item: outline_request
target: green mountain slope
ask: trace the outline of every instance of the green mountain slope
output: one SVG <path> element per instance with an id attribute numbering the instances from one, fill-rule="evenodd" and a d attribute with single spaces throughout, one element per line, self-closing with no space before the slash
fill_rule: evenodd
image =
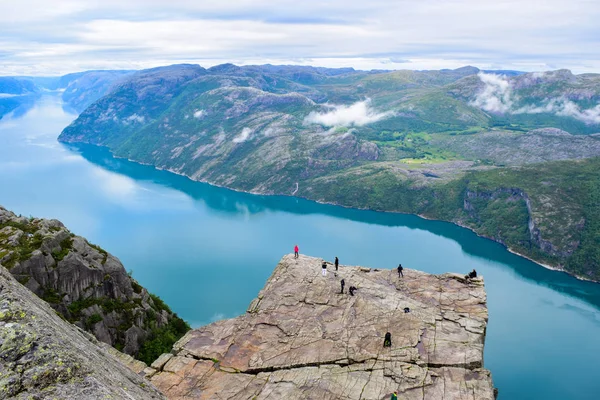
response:
<path id="1" fill-rule="evenodd" d="M 600 279 L 599 256 L 591 249 L 598 219 L 584 188 L 595 187 L 594 167 L 600 150 L 600 114 L 600 75 L 573 75 L 564 70 L 541 73 L 500 75 L 481 72 L 474 67 L 436 71 L 363 71 L 287 66 L 238 66 L 227 64 L 207 69 L 191 65 L 178 65 L 137 72 L 114 86 L 110 92 L 87 108 L 58 138 L 65 142 L 81 142 L 107 146 L 114 154 L 188 176 L 194 179 L 249 192 L 294 195 L 355 207 L 416 213 L 463 224 L 539 261 L 594 279 Z"/>

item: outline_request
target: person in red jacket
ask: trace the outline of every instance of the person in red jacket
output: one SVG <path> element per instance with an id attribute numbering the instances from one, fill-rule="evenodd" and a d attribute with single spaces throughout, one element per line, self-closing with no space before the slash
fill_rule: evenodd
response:
<path id="1" fill-rule="evenodd" d="M 298 245 L 295 245 L 294 249 L 295 257 L 296 258 L 300 257 L 299 256 L 299 249 Z"/>

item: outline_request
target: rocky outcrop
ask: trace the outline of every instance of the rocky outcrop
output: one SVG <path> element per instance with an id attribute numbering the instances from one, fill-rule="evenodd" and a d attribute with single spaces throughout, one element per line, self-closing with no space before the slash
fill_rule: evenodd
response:
<path id="1" fill-rule="evenodd" d="M 0 206 L 0 261 L 18 281 L 47 302 L 68 321 L 93 334 L 97 339 L 131 355 L 138 356 L 150 362 L 162 352 L 150 348 L 149 343 L 164 332 L 180 337 L 190 328 L 157 297 L 152 295 L 129 276 L 120 261 L 104 250 L 69 232 L 60 221 L 19 217 Z"/>
<path id="2" fill-rule="evenodd" d="M 407 269 L 401 279 L 395 271 L 343 266 L 336 273 L 329 263 L 327 276 L 321 276 L 321 259 L 302 256 L 298 259 L 289 254 L 283 258 L 258 296 L 250 305 L 246 314 L 233 319 L 220 321 L 189 332 L 175 345 L 172 354 L 164 354 L 146 371 L 152 382 L 171 399 L 202 399 L 225 398 L 248 399 L 284 398 L 295 399 L 384 399 L 397 389 L 402 399 L 494 399 L 494 392 L 490 372 L 483 368 L 483 349 L 488 316 L 484 286 L 481 278 L 466 281 L 463 276 L 448 274 L 437 276 Z M 391 347 L 383 347 L 385 332 L 391 332 Z M 344 294 L 340 293 L 340 279 L 345 279 Z M 350 285 L 358 288 L 352 297 L 348 292 Z"/>
<path id="3" fill-rule="evenodd" d="M 4 267 L 0 267 L 0 399 L 166 399 L 163 395 L 147 381 L 123 365 L 90 335 L 65 321 L 46 303 L 38 298 L 16 281 Z M 111 349 L 114 354 L 118 354 L 117 350 Z M 121 353 L 120 358 L 128 358 Z M 132 365 L 137 363 L 130 359 Z"/>
<path id="4" fill-rule="evenodd" d="M 518 188 L 499 188 L 492 191 L 477 191 L 467 190 L 464 197 L 463 208 L 470 216 L 476 220 L 480 220 L 477 208 L 473 203 L 477 200 L 482 200 L 487 203 L 498 201 L 512 202 L 523 201 L 526 207 L 529 218 L 528 223 L 529 241 L 531 245 L 542 250 L 546 254 L 563 259 L 572 255 L 579 245 L 579 241 L 575 240 L 563 240 L 564 244 L 558 245 L 542 237 L 541 229 L 539 228 L 540 222 L 532 210 L 531 200 L 527 194 L 522 190 Z M 490 238 L 505 245 L 501 234 L 496 236 L 491 236 Z M 576 226 L 577 231 L 572 233 L 570 236 L 575 236 L 583 227 L 583 221 Z M 563 237 L 565 239 L 566 233 Z"/>

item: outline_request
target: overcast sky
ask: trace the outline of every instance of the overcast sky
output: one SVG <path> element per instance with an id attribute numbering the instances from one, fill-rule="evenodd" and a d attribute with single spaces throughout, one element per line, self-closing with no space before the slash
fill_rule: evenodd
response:
<path id="1" fill-rule="evenodd" d="M 472 65 L 487 69 L 513 69 L 530 71 L 567 68 L 577 72 L 600 72 L 600 0 L 594 0 L 241 0 L 0 0 L 0 75 L 54 75 L 90 69 L 136 69 L 185 62 L 196 63 L 206 67 L 226 62 L 238 64 L 300 64 L 333 67 L 350 66 L 360 69 L 439 69 Z"/>

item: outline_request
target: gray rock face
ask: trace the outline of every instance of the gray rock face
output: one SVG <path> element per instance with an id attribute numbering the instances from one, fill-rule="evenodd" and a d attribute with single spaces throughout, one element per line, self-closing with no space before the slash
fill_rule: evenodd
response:
<path id="1" fill-rule="evenodd" d="M 84 238 L 71 234 L 60 221 L 19 217 L 0 206 L 0 261 L 18 281 L 47 302 L 68 321 L 94 334 L 97 339 L 134 356 L 138 355 L 141 346 L 153 330 L 165 328 L 174 321 L 183 330 L 186 324 L 162 304 L 157 304 L 147 291 L 128 275 L 120 261 L 96 245 L 89 244 Z"/>
<path id="2" fill-rule="evenodd" d="M 343 266 L 336 273 L 329 263 L 327 276 L 322 276 L 320 259 L 302 256 L 298 260 L 289 254 L 282 259 L 263 289 L 251 304 L 246 314 L 233 319 L 220 321 L 189 332 L 174 346 L 173 355 L 163 355 L 146 372 L 156 386 L 171 399 L 255 399 L 278 398 L 301 399 L 386 399 L 397 389 L 401 399 L 494 399 L 494 391 L 490 372 L 483 368 L 483 351 L 487 318 L 486 295 L 481 278 L 466 281 L 463 276 L 448 274 L 437 276 L 405 269 L 403 279 L 395 271 Z M 383 347 L 385 332 L 391 332 L 391 347 Z M 358 288 L 352 297 L 348 292 L 350 285 Z M 345 281 L 344 294 L 340 293 L 342 277 Z"/>
<path id="3" fill-rule="evenodd" d="M 5 268 L 0 265 L 0 399 L 156 399 L 166 398 L 147 381 L 136 374 L 125 366 L 90 335 L 61 319 L 54 310 L 15 280 Z M 140 370 L 143 364 L 120 353 L 119 358 Z M 111 352 L 118 356 L 118 351 L 111 348 Z"/>

